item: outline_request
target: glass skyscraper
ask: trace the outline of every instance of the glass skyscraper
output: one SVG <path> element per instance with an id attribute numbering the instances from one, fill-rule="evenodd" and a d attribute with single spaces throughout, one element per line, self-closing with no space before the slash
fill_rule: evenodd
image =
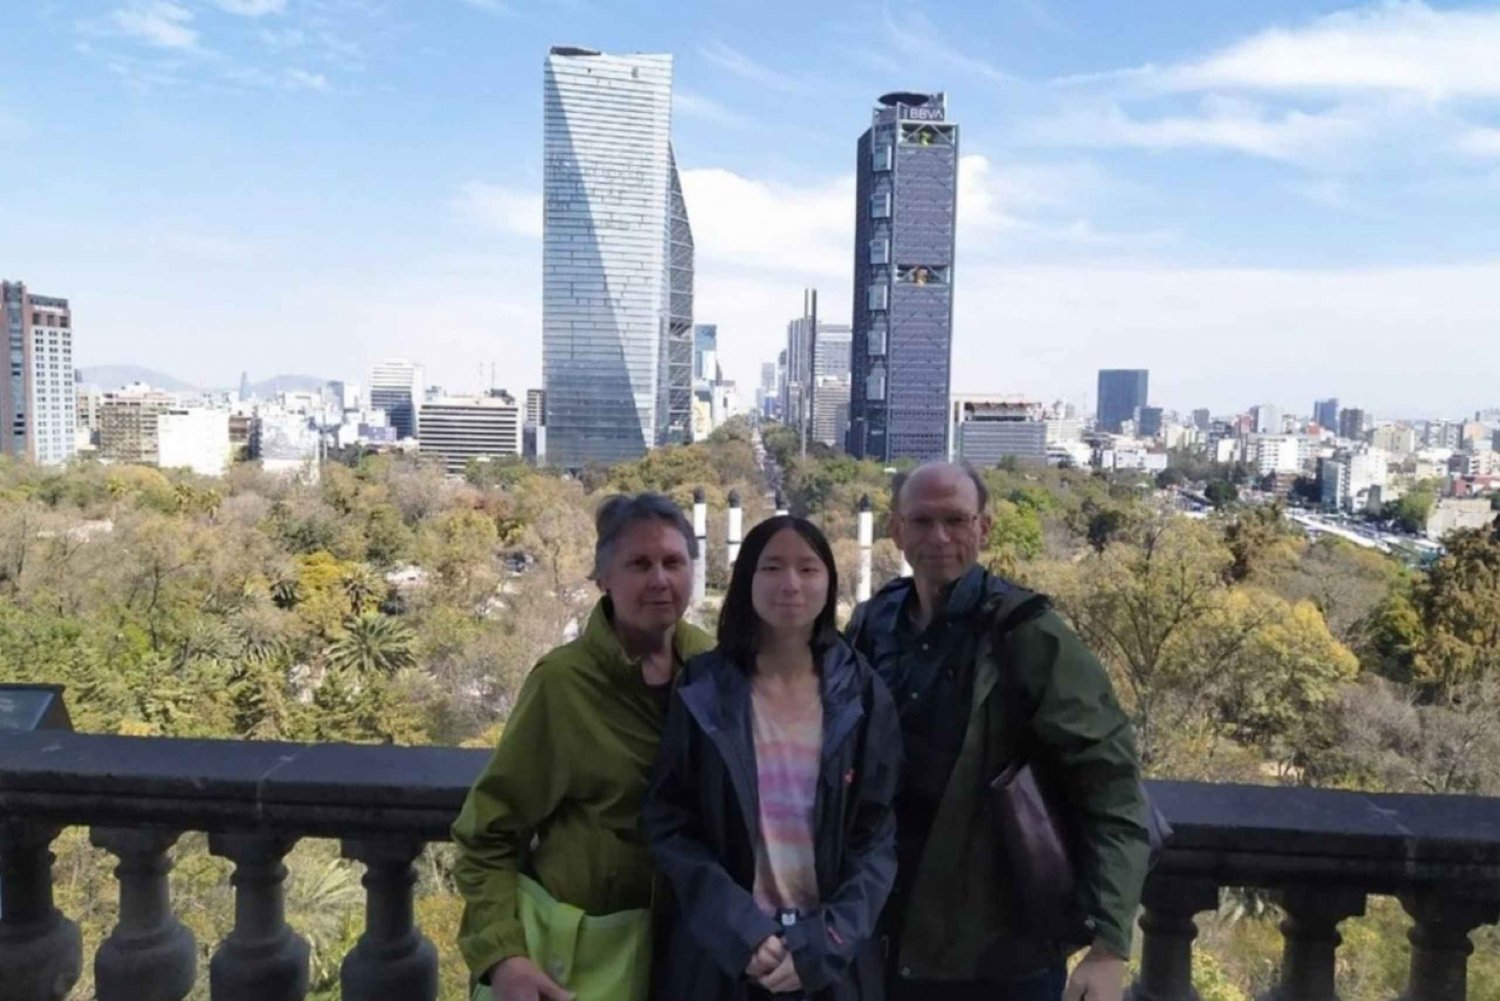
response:
<path id="1" fill-rule="evenodd" d="M 1097 424 L 1100 429 L 1113 433 L 1121 433 L 1123 422 L 1137 420 L 1141 408 L 1147 406 L 1148 398 L 1149 374 L 1147 370 L 1100 370 L 1098 376 L 1098 401 Z"/>
<path id="2" fill-rule="evenodd" d="M 945 459 L 948 453 L 955 220 L 959 150 L 959 127 L 947 119 L 944 94 L 895 93 L 880 97 L 871 126 L 859 139 L 858 152 L 849 450 L 854 456 L 880 461 Z"/>
<path id="3" fill-rule="evenodd" d="M 693 240 L 670 143 L 672 57 L 668 55 L 613 56 L 586 49 L 555 47 L 547 57 L 544 81 L 544 197 L 543 366 L 546 394 L 547 462 L 568 468 L 636 459 L 654 444 L 690 441 L 693 362 L 692 313 Z"/>

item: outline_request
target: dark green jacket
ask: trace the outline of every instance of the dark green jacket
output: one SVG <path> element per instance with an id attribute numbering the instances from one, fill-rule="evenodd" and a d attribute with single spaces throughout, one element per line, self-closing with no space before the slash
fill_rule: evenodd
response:
<path id="1" fill-rule="evenodd" d="M 1106 672 L 1062 617 L 1034 600 L 1037 594 L 986 574 L 978 566 L 969 572 L 983 579 L 959 582 L 985 591 L 986 621 L 1001 622 L 1023 607 L 1039 609 L 1006 632 L 997 650 L 989 628 L 982 631 L 975 655 L 973 693 L 964 740 L 919 863 L 901 925 L 898 971 L 907 978 L 941 980 L 979 980 L 1038 950 L 1017 929 L 1004 890 L 1004 859 L 982 796 L 989 782 L 1002 771 L 1022 736 L 1012 732 L 1020 714 L 1005 702 L 1007 693 L 1019 693 L 1031 714 L 1029 741 L 1066 794 L 1083 832 L 1081 902 L 1101 944 L 1128 956 L 1149 854 L 1145 804 L 1131 725 L 1118 704 Z M 883 676 L 895 666 L 893 624 L 913 587 L 909 578 L 894 582 L 857 610 L 848 630 L 855 646 Z M 899 678 L 884 677 L 894 692 L 901 687 Z"/>
<path id="2" fill-rule="evenodd" d="M 466 903 L 457 942 L 470 971 L 478 978 L 503 958 L 527 953 L 517 909 L 517 872 L 531 874 L 557 899 L 595 915 L 651 906 L 652 866 L 640 827 L 640 810 L 664 722 L 661 703 L 642 678 L 639 662 L 628 657 L 608 621 L 605 600 L 598 602 L 579 638 L 546 654 L 527 677 L 493 757 L 475 783 L 451 832 L 459 851 L 453 877 Z M 713 640 L 696 626 L 680 622 L 673 643 L 680 663 L 712 648 Z"/>

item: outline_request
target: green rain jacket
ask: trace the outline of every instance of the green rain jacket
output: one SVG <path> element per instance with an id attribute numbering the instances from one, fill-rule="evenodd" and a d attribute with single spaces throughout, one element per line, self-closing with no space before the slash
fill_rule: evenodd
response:
<path id="1" fill-rule="evenodd" d="M 640 810 L 664 721 L 661 701 L 643 681 L 638 661 L 629 657 L 612 630 L 606 597 L 595 606 L 580 637 L 544 655 L 525 681 L 494 755 L 475 783 L 451 832 L 459 851 L 453 877 L 466 903 L 458 937 L 459 950 L 476 979 L 507 957 L 527 953 L 517 909 L 517 873 L 525 871 L 557 899 L 597 916 L 651 905 L 653 869 L 640 829 Z M 684 621 L 678 625 L 673 642 L 679 664 L 715 646 L 709 634 Z"/>
<path id="2" fill-rule="evenodd" d="M 974 687 L 965 737 L 918 867 L 903 923 L 897 972 L 920 980 L 970 980 L 1056 961 L 1061 953 L 1025 938 L 1023 928 L 1016 928 L 1003 888 L 1001 845 L 986 808 L 983 789 L 1006 766 L 1022 735 L 1012 732 L 1014 708 L 1006 705 L 1006 690 L 1022 695 L 1031 708 L 1030 735 L 1050 773 L 1059 780 L 1082 827 L 1085 845 L 1080 902 L 1098 941 L 1121 956 L 1129 956 L 1134 919 L 1148 867 L 1149 843 L 1145 803 L 1132 727 L 1117 701 L 1105 669 L 1043 597 L 974 568 L 954 591 L 975 592 L 967 600 L 983 603 L 989 623 L 1014 622 L 999 640 L 987 628 L 975 654 Z M 852 641 L 896 694 L 902 690 L 893 623 L 913 583 L 903 577 L 857 609 L 849 630 Z"/>

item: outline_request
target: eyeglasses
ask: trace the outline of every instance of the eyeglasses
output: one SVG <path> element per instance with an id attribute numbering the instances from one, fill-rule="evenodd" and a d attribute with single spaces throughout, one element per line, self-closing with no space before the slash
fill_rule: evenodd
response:
<path id="1" fill-rule="evenodd" d="M 950 535 L 958 534 L 967 530 L 979 518 L 978 514 L 950 514 L 941 516 L 920 515 L 911 517 L 902 516 L 902 520 L 914 531 L 923 535 L 930 534 L 940 526 Z"/>

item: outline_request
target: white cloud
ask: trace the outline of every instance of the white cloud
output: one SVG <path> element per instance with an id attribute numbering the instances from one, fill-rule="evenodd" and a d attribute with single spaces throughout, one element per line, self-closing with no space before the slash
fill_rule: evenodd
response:
<path id="1" fill-rule="evenodd" d="M 737 271 L 754 270 L 806 277 L 791 279 L 811 281 L 821 276 L 846 276 L 852 265 L 852 229 L 854 214 L 854 180 L 853 175 L 805 186 L 754 180 L 724 169 L 711 168 L 682 171 L 684 195 L 693 227 L 696 252 L 700 261 Z"/>
<path id="2" fill-rule="evenodd" d="M 494 14 L 510 14 L 510 7 L 502 0 L 459 0 L 465 5 L 478 10 Z"/>
<path id="3" fill-rule="evenodd" d="M 699 47 L 700 54 L 718 67 L 746 80 L 771 89 L 783 92 L 805 91 L 808 87 L 805 83 L 792 76 L 770 67 L 721 42 L 715 41 Z"/>
<path id="4" fill-rule="evenodd" d="M 284 78 L 289 89 L 303 89 L 323 92 L 329 90 L 329 82 L 326 75 L 296 68 L 292 68 L 285 71 Z"/>
<path id="5" fill-rule="evenodd" d="M 1465 153 L 1485 157 L 1500 157 L 1500 128 L 1484 127 L 1475 127 L 1467 130 L 1459 136 L 1456 142 L 1458 149 Z"/>
<path id="6" fill-rule="evenodd" d="M 1436 9 L 1418 0 L 1386 0 L 1325 16 L 1300 25 L 1271 27 L 1199 58 L 1061 78 L 1052 82 L 1064 99 L 1064 113 L 1035 126 L 1038 137 L 1067 145 L 1133 147 L 1151 149 L 1220 148 L 1305 166 L 1363 168 L 1377 161 L 1405 160 L 1432 150 L 1484 153 L 1483 130 L 1473 130 L 1462 118 L 1475 104 L 1500 98 L 1500 8 Z M 1197 108 L 1160 110 L 1159 100 L 1197 94 Z M 1137 109 L 1136 102 L 1157 101 L 1149 113 Z"/>
<path id="7" fill-rule="evenodd" d="M 743 128 L 750 124 L 750 119 L 729 109 L 714 99 L 674 86 L 672 97 L 674 113 L 684 117 L 736 128 Z"/>
<path id="8" fill-rule="evenodd" d="M 1051 400 L 1059 394 L 1079 402 L 1089 399 L 1096 370 L 1114 365 L 1151 369 L 1153 401 L 1172 408 L 1240 408 L 1265 395 L 1285 407 L 1306 409 L 1314 398 L 1333 394 L 1386 416 L 1460 415 L 1493 402 L 1496 393 L 1490 367 L 1454 362 L 1492 355 L 1493 317 L 1500 312 L 1500 262 L 1450 267 L 1306 270 L 1080 266 L 1037 268 L 982 267 L 965 270 L 956 291 L 954 391 L 1012 390 Z M 1233 364 L 1203 364 L 1204 351 L 1226 358 L 1225 345 L 1248 345 L 1255 351 L 1233 351 Z M 1393 366 L 1389 352 L 1370 347 L 1420 343 L 1422 350 L 1402 352 L 1400 366 Z"/>
<path id="9" fill-rule="evenodd" d="M 182 50 L 191 50 L 197 47 L 198 34 L 191 26 L 193 15 L 189 10 L 170 0 L 146 0 L 131 5 L 114 9 L 109 16 L 109 22 L 116 32 L 160 48 Z"/>
<path id="10" fill-rule="evenodd" d="M 1153 118 L 1133 118 L 1117 105 L 1087 108 L 1033 123 L 1027 128 L 1034 139 L 1076 147 L 1130 147 L 1158 150 L 1202 148 L 1222 148 L 1271 159 L 1304 164 L 1320 163 L 1336 156 L 1355 141 L 1369 138 L 1377 132 L 1379 123 L 1372 114 L 1347 106 L 1319 112 L 1295 110 L 1273 111 L 1251 101 L 1210 95 L 1202 100 L 1196 112 Z"/>
<path id="11" fill-rule="evenodd" d="M 914 7 L 904 9 L 899 16 L 894 16 L 888 4 L 883 11 L 886 42 L 899 53 L 898 63 L 909 68 L 915 60 L 927 65 L 941 66 L 946 73 L 955 70 L 993 82 L 1008 83 L 1015 79 L 1012 75 L 993 63 L 969 54 L 946 42 L 926 15 Z"/>
<path id="12" fill-rule="evenodd" d="M 543 205 L 540 193 L 519 191 L 499 185 L 480 182 L 470 182 L 463 185 L 453 203 L 454 208 L 461 214 L 507 234 L 539 239 L 543 232 Z"/>
<path id="13" fill-rule="evenodd" d="M 214 6 L 227 13 L 250 18 L 257 18 L 272 14 L 279 14 L 285 12 L 287 0 L 211 0 Z"/>
<path id="14" fill-rule="evenodd" d="M 1159 84 L 1170 89 L 1203 90 L 1230 88 L 1276 91 L 1346 91 L 1407 92 L 1435 100 L 1472 97 L 1500 97 L 1500 10 L 1475 8 L 1438 10 L 1415 0 L 1388 0 L 1374 5 L 1328 15 L 1300 28 L 1271 28 L 1200 60 L 1166 69 L 1159 74 Z"/>

